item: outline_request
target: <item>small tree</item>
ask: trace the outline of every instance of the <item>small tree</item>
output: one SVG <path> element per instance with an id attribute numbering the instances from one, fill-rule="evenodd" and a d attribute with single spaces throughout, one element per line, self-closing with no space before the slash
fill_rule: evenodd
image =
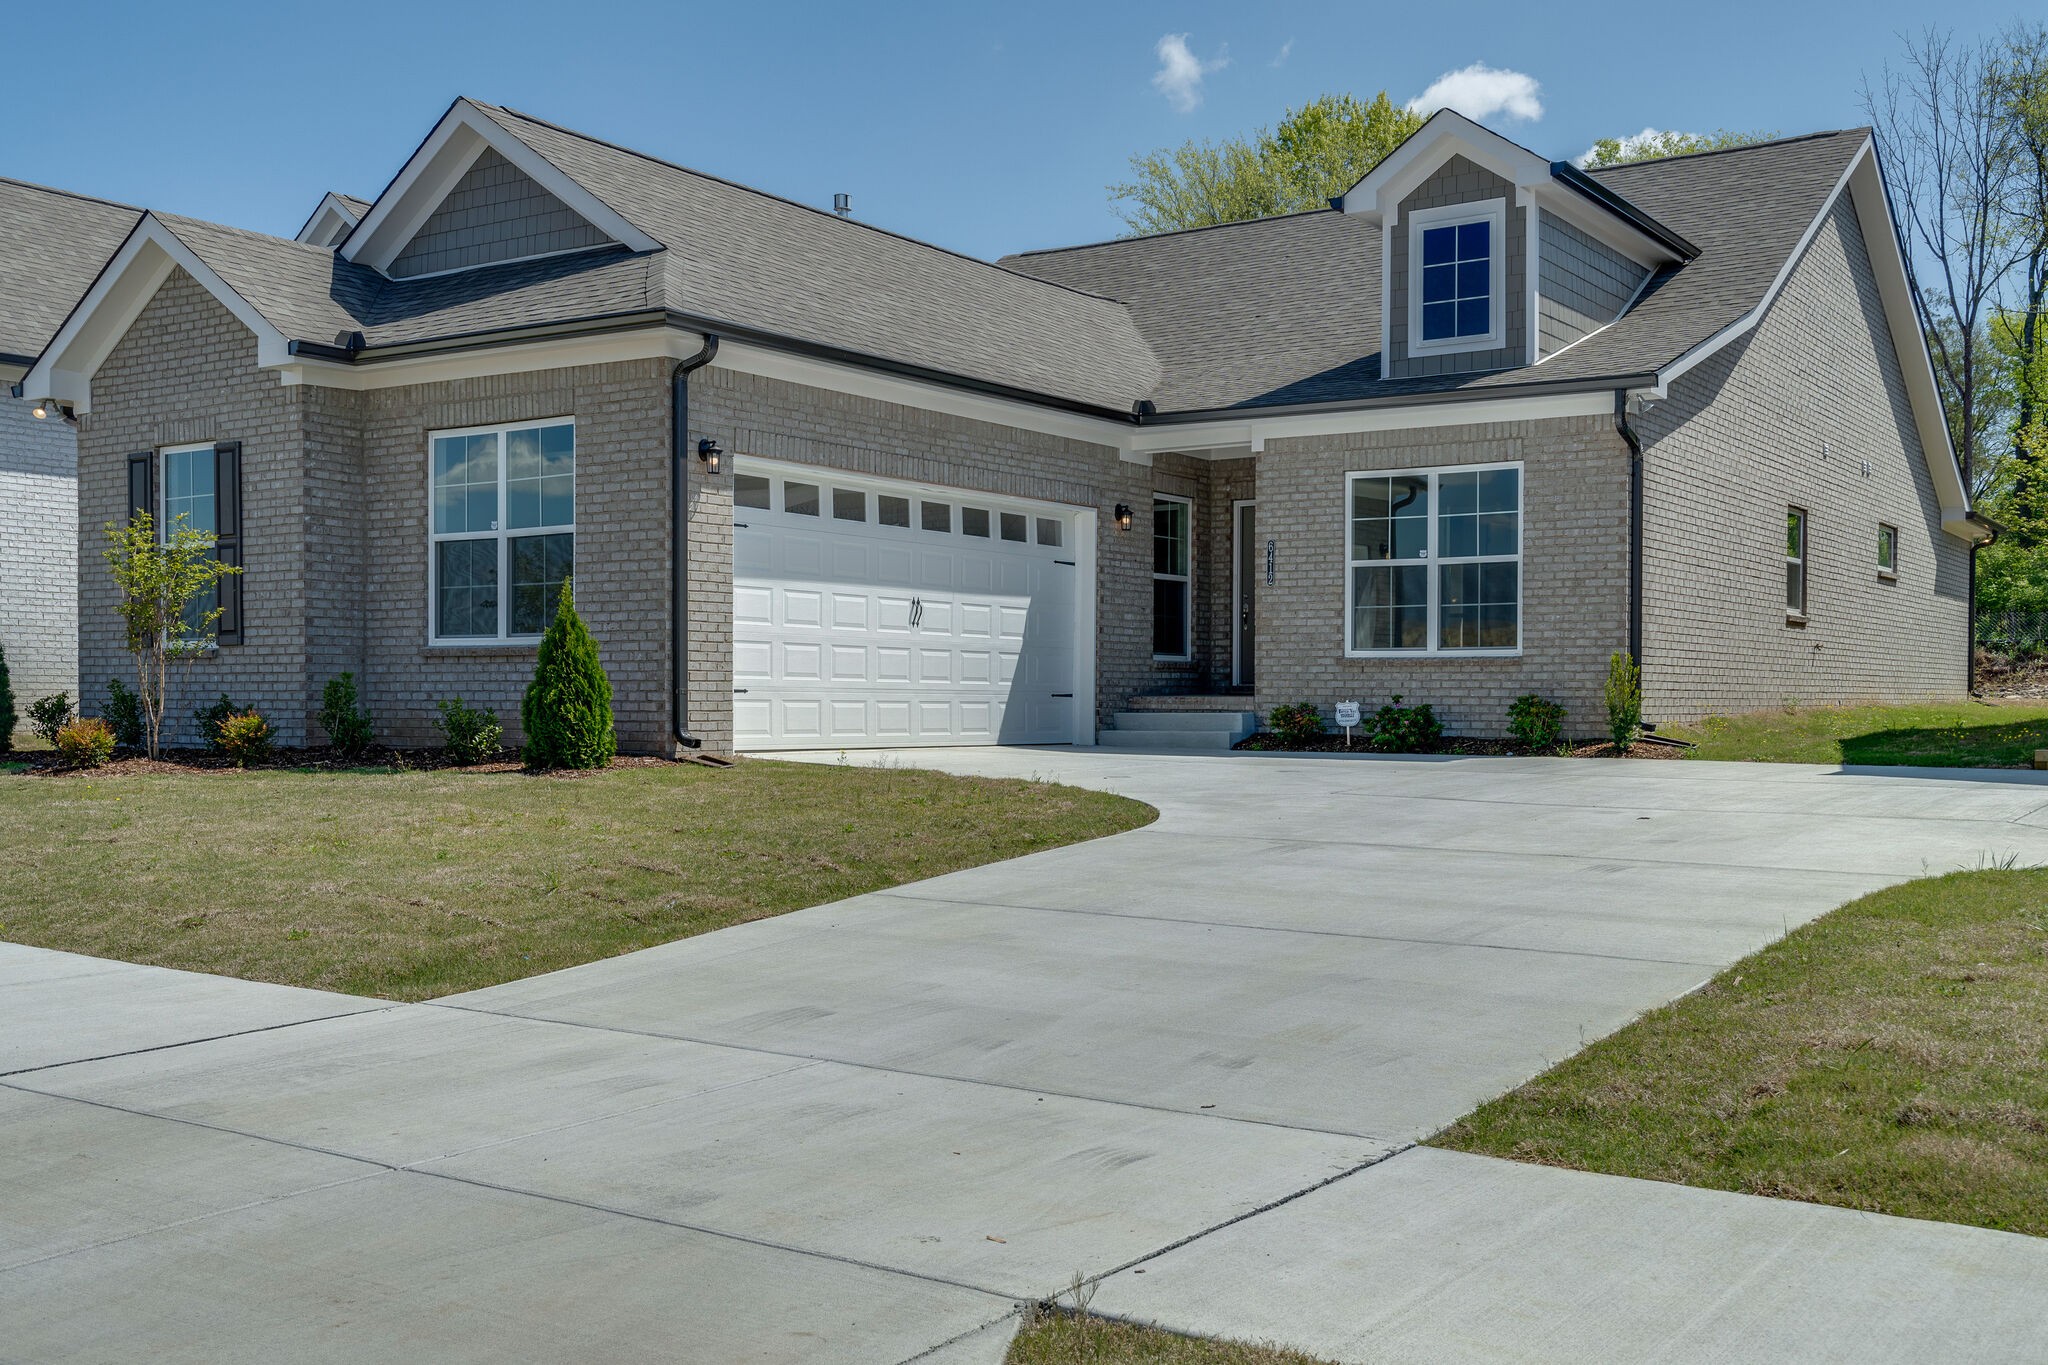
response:
<path id="1" fill-rule="evenodd" d="M 361 707 L 353 674 L 345 671 L 325 685 L 319 723 L 328 735 L 332 747 L 344 757 L 357 757 L 367 750 L 374 741 L 373 721 L 367 710 Z"/>
<path id="2" fill-rule="evenodd" d="M 616 751 L 611 686 L 601 665 L 595 641 L 574 609 L 571 581 L 564 581 L 556 613 L 539 646 L 535 675 L 523 698 L 521 716 L 526 739 L 523 758 L 531 768 L 598 768 L 606 766 Z"/>
<path id="3" fill-rule="evenodd" d="M 11 752 L 13 745 L 13 736 L 17 721 L 14 699 L 11 688 L 11 680 L 5 654 L 4 646 L 0 646 L 0 754 Z"/>
<path id="4" fill-rule="evenodd" d="M 218 606 L 191 619 L 190 607 L 215 589 L 223 575 L 242 572 L 239 567 L 222 564 L 214 555 L 215 536 L 187 527 L 181 514 L 169 535 L 159 540 L 152 514 L 139 510 L 127 524 L 108 523 L 105 529 L 109 543 L 104 555 L 123 598 L 116 608 L 125 626 L 125 646 L 136 661 L 139 699 L 146 731 L 146 748 L 150 758 L 158 757 L 171 665 L 198 657 L 213 642 L 212 630 L 222 612 Z"/>
<path id="5" fill-rule="evenodd" d="M 1608 712 L 1610 737 L 1617 751 L 1625 753 L 1640 734 L 1642 709 L 1639 667 L 1627 652 L 1616 652 L 1611 656 L 1609 672 L 1605 686 L 1605 699 Z"/>

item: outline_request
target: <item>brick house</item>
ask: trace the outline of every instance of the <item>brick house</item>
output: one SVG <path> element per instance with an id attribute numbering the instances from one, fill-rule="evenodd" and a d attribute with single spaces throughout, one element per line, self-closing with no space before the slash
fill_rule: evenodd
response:
<path id="1" fill-rule="evenodd" d="M 182 685 L 262 706 L 289 742 L 313 742 L 323 682 L 352 669 L 387 738 L 427 742 L 434 701 L 457 693 L 512 720 L 557 588 L 569 573 L 613 680 L 621 745 L 644 752 L 992 742 L 1222 743 L 1280 701 L 1430 700 L 1455 733 L 1500 734 L 1510 700 L 1532 690 L 1565 702 L 1575 732 L 1597 733 L 1608 654 L 1635 651 L 1653 721 L 1794 702 L 1962 695 L 1972 547 L 1984 539 L 1953 459 L 1868 133 L 1849 130 L 1584 174 L 1442 112 L 1328 210 L 983 262 L 662 162 L 506 109 L 459 99 L 373 203 L 329 196 L 296 242 L 169 215 L 146 215 L 29 373 L 23 390 L 78 414 L 80 536 L 142 505 L 213 527 L 245 571 L 226 599 L 220 646 Z M 96 677 L 116 660 L 110 585 L 82 555 L 80 669 Z"/>
<path id="2" fill-rule="evenodd" d="M 12 393 L 73 306 L 141 218 L 139 209 L 0 177 L 0 647 L 5 649 L 22 724 L 30 701 L 61 691 L 78 696 L 77 592 L 79 541 L 75 488 L 77 447 L 74 427 L 60 411 Z"/>

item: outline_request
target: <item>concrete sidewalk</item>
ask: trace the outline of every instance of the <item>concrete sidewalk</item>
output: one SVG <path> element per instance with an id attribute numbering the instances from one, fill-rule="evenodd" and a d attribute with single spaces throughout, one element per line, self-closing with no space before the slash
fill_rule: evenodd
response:
<path id="1" fill-rule="evenodd" d="M 2048 1282 L 2037 1240 L 1687 1190 L 1675 1196 L 1754 1212 L 1705 1215 L 1609 1180 L 1403 1148 L 1812 915 L 1890 881 L 2004 859 L 2048 863 L 2048 785 L 1967 775 L 1556 760 L 1354 761 L 976 749 L 888 757 L 957 771 L 1042 776 L 1131 794 L 1162 809 L 1156 826 L 433 1003 L 402 1006 L 0 947 L 0 1343 L 23 1358 L 844 1360 L 999 1359 L 1014 1303 L 1060 1290 L 1076 1272 L 1109 1278 L 1095 1306 L 1208 1333 L 1285 1336 L 1348 1360 L 1441 1355 L 1744 1354 L 1754 1326 L 1714 1303 L 1769 1305 L 1768 1350 L 1824 1357 L 1852 1338 L 1864 1357 L 2025 1320 L 2040 1295 L 1977 1301 L 1986 1285 Z M 1820 1242 L 1836 1249 L 1770 1295 L 1705 1272 L 1798 1260 Z M 1903 1277 L 1934 1297 L 1925 1312 L 1870 1295 Z M 1649 1244 L 1669 1257 L 1665 1297 L 1638 1291 Z M 1875 1327 L 1845 1338 L 1826 1306 L 1857 1303 Z M 1802 1230 L 1844 1216 L 1875 1229 L 1859 1239 Z"/>

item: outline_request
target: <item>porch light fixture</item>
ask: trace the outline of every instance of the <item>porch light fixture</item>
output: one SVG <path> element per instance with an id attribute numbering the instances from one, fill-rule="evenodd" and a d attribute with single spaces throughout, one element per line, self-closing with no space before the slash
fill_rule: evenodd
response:
<path id="1" fill-rule="evenodd" d="M 1128 531 L 1132 528 L 1134 516 L 1133 510 L 1129 504 L 1119 502 L 1114 509 L 1114 517 L 1119 530 Z"/>
<path id="2" fill-rule="evenodd" d="M 697 448 L 698 458 L 706 466 L 708 473 L 715 476 L 720 472 L 722 457 L 724 452 L 714 439 L 706 437 L 699 440 Z"/>
<path id="3" fill-rule="evenodd" d="M 39 400 L 31 409 L 31 413 L 34 418 L 39 420 L 46 419 L 49 414 L 49 408 L 47 402 Z"/>

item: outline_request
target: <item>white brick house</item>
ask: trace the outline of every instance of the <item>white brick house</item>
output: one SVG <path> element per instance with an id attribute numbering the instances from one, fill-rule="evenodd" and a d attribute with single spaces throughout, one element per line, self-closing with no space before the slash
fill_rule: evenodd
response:
<path id="1" fill-rule="evenodd" d="M 1426 699 L 1462 734 L 1499 734 L 1511 699 L 1535 690 L 1565 702 L 1577 732 L 1597 732 L 1607 655 L 1636 652 L 1653 721 L 1784 702 L 1961 695 L 1966 686 L 1970 547 L 1983 540 L 1949 446 L 1867 132 L 1832 133 L 1585 174 L 1442 112 L 1327 211 L 982 262 L 673 166 L 505 109 L 459 99 L 374 202 L 328 197 L 296 242 L 148 214 L 28 373 L 24 392 L 79 413 L 81 534 L 137 505 L 197 508 L 245 566 L 217 655 L 190 670 L 193 694 L 258 702 L 291 741 L 319 739 L 311 718 L 326 678 L 353 669 L 387 737 L 425 741 L 435 699 L 458 693 L 512 719 L 555 588 L 570 571 L 614 682 L 622 744 L 643 751 L 1002 742 L 1146 742 L 1162 709 Z M 95 677 L 114 657 L 109 587 L 80 554 L 81 670 Z"/>

